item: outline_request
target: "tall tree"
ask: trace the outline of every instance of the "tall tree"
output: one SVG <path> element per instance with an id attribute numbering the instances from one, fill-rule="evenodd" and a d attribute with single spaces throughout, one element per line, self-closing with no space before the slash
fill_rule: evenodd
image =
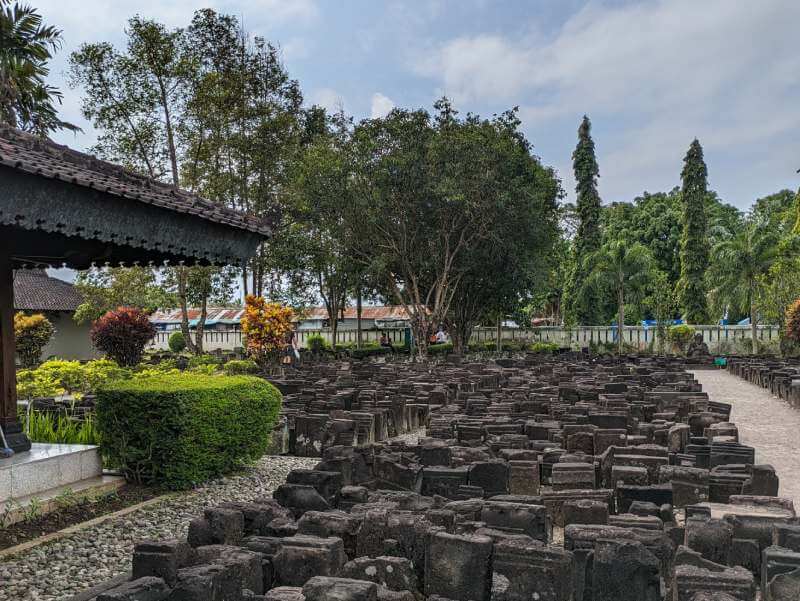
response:
<path id="1" fill-rule="evenodd" d="M 707 183 L 707 169 L 703 156 L 703 150 L 698 140 L 694 139 L 684 159 L 681 190 L 682 208 L 682 229 L 680 249 L 681 274 L 677 287 L 680 307 L 688 323 L 703 324 L 708 318 L 705 279 L 705 275 L 709 260 L 709 251 L 706 209 Z"/>
<path id="2" fill-rule="evenodd" d="M 712 267 L 709 272 L 709 280 L 712 284 L 709 294 L 713 307 L 720 313 L 729 309 L 749 313 L 752 339 L 752 351 L 755 355 L 758 351 L 757 338 L 757 328 L 758 318 L 757 303 L 764 280 L 779 256 L 779 234 L 773 229 L 768 228 L 751 217 L 726 239 L 715 245 L 712 250 Z"/>
<path id="3" fill-rule="evenodd" d="M 171 295 L 159 284 L 155 270 L 148 267 L 122 267 L 118 268 L 94 268 L 78 273 L 74 286 L 82 295 L 84 300 L 78 307 L 73 317 L 78 324 L 96 320 L 107 312 L 123 306 L 134 307 L 150 314 L 156 310 L 174 306 L 175 298 Z"/>
<path id="4" fill-rule="evenodd" d="M 276 48 L 244 31 L 236 18 L 205 9 L 197 12 L 188 28 L 168 29 L 156 22 L 135 17 L 128 22 L 126 50 L 120 51 L 106 43 L 86 44 L 71 56 L 72 85 L 84 87 L 83 113 L 101 133 L 94 152 L 121 163 L 133 169 L 186 188 L 216 202 L 268 217 L 274 214 L 286 182 L 286 166 L 303 131 L 298 123 L 302 102 L 297 82 L 289 78 L 280 62 Z M 202 310 L 193 341 L 189 334 L 188 307 L 191 303 L 203 309 L 212 298 L 225 298 L 231 273 L 220 270 L 177 266 L 169 276 L 183 314 L 182 327 L 190 350 L 201 351 L 204 314 Z M 260 260 L 252 265 L 253 293 L 263 293 L 264 263 Z M 263 247 L 258 254 L 263 259 L 268 253 Z"/>
<path id="5" fill-rule="evenodd" d="M 615 299 L 617 308 L 617 328 L 618 350 L 622 354 L 624 338 L 625 314 L 625 306 L 630 300 L 643 292 L 652 274 L 653 264 L 652 256 L 648 249 L 641 244 L 635 243 L 631 245 L 621 241 L 615 241 L 601 247 L 591 258 L 592 271 L 589 276 L 589 283 L 601 293 L 606 292 L 612 293 Z"/>
<path id="6" fill-rule="evenodd" d="M 571 320 L 583 325 L 594 325 L 600 322 L 601 317 L 599 300 L 592 286 L 586 285 L 592 266 L 586 263 L 590 257 L 599 250 L 602 243 L 600 224 L 601 210 L 601 202 L 597 188 L 599 169 L 595 154 L 595 146 L 591 134 L 591 122 L 585 114 L 578 131 L 578 143 L 572 156 L 577 198 L 576 206 L 579 222 L 573 245 L 575 258 L 574 269 L 569 282 L 568 291 L 569 313 Z"/>
<path id="7" fill-rule="evenodd" d="M 32 7 L 7 0 L 0 0 L 0 122 L 43 136 L 54 130 L 65 129 L 79 132 L 79 128 L 58 118 L 56 104 L 62 103 L 62 93 L 56 88 L 47 84 L 46 79 L 49 73 L 48 61 L 52 58 L 52 54 L 60 48 L 62 39 L 60 30 L 43 24 L 42 16 Z"/>

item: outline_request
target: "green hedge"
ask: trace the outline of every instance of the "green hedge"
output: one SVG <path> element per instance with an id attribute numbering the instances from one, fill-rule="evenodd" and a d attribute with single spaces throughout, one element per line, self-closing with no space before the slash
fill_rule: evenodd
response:
<path id="1" fill-rule="evenodd" d="M 428 353 L 431 355 L 447 354 L 453 351 L 453 343 L 436 343 L 428 346 Z"/>
<path id="2" fill-rule="evenodd" d="M 115 382 L 101 388 L 97 395 L 97 425 L 102 441 L 101 450 L 112 466 L 121 470 L 129 481 L 178 489 L 191 487 L 228 472 L 245 462 L 261 457 L 268 447 L 270 434 L 278 418 L 282 397 L 276 388 L 264 380 L 250 376 L 212 376 L 184 373 Z"/>

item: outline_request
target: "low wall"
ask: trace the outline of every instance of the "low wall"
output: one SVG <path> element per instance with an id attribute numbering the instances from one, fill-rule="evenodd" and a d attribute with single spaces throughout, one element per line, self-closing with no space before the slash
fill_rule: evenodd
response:
<path id="1" fill-rule="evenodd" d="M 616 344 L 616 326 L 589 326 L 570 328 L 548 326 L 527 329 L 505 328 L 500 331 L 502 340 L 510 341 L 555 343 L 562 347 L 579 348 L 601 343 Z M 702 326 L 693 326 L 703 337 L 711 352 L 717 354 L 731 354 L 742 350 L 742 343 L 751 338 L 750 326 Z M 244 346 L 241 331 L 206 330 L 204 334 L 204 349 L 208 351 L 219 350 L 231 350 Z M 626 344 L 641 350 L 658 349 L 657 329 L 653 327 L 627 326 L 623 330 L 623 339 Z M 404 345 L 406 338 L 406 329 L 366 329 L 362 331 L 363 342 L 378 341 L 383 331 L 387 333 L 393 345 Z M 771 325 L 757 326 L 757 338 L 764 343 L 777 343 L 779 339 L 779 327 Z M 494 341 L 497 337 L 497 329 L 492 327 L 478 327 L 473 330 L 471 341 L 476 342 Z M 300 346 L 305 347 L 309 336 L 320 335 L 330 343 L 332 338 L 330 330 L 307 329 L 297 331 Z M 149 348 L 164 350 L 168 348 L 168 339 L 172 332 L 158 332 Z M 355 343 L 357 339 L 357 330 L 340 330 L 337 334 L 337 344 Z"/>

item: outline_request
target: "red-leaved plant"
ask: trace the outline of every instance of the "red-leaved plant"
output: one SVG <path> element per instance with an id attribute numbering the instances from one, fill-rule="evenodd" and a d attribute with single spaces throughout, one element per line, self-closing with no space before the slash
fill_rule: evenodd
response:
<path id="1" fill-rule="evenodd" d="M 93 345 L 99 350 L 105 352 L 107 356 L 117 362 L 120 366 L 129 367 L 135 366 L 140 362 L 145 346 L 156 335 L 156 329 L 149 320 L 148 315 L 139 309 L 131 307 L 120 307 L 116 310 L 108 312 L 94 322 L 90 334 Z"/>

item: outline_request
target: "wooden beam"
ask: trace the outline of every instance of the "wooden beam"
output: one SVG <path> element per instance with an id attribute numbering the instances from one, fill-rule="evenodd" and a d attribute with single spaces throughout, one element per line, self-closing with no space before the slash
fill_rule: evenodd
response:
<path id="1" fill-rule="evenodd" d="M 13 270 L 11 254 L 3 248 L 0 252 L 0 391 L 0 424 L 5 428 L 17 422 L 17 407 L 15 357 L 15 345 L 13 319 L 14 314 L 13 303 Z"/>

